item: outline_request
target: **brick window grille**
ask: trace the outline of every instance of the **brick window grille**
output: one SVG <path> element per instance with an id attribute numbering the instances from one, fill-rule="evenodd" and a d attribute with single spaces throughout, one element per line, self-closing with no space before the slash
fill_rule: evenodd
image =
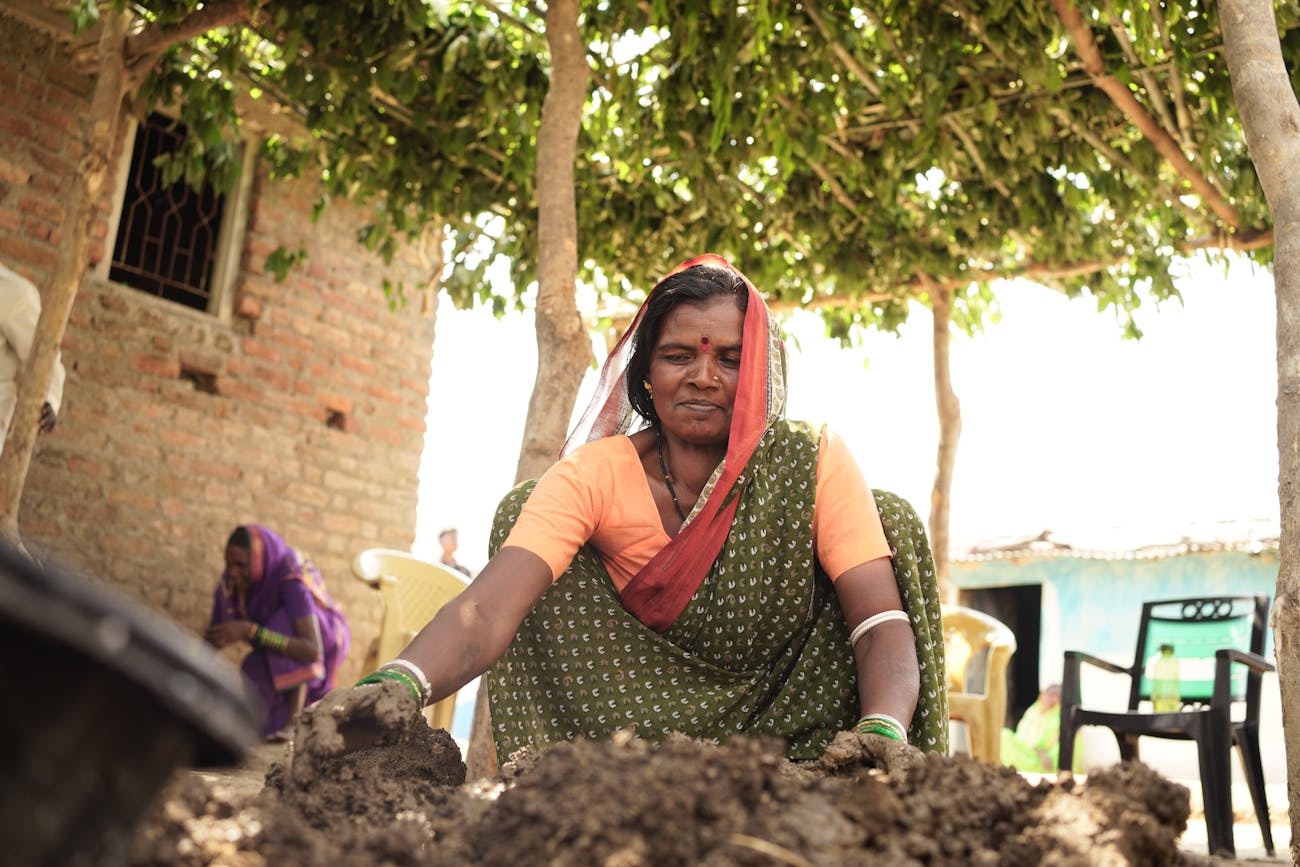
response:
<path id="1" fill-rule="evenodd" d="M 164 184 L 162 171 L 153 164 L 159 156 L 176 150 L 186 133 L 183 126 L 158 113 L 139 123 L 127 178 L 109 278 L 141 291 L 202 311 L 209 310 L 225 200 L 206 183 L 196 193 L 183 178 L 169 185 Z"/>

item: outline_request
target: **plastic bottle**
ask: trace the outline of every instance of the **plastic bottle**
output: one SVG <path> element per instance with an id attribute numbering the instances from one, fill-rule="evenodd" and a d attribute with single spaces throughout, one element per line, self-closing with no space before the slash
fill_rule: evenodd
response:
<path id="1" fill-rule="evenodd" d="M 1179 680 L 1179 660 L 1174 655 L 1173 644 L 1161 644 L 1159 654 L 1154 663 L 1153 670 L 1151 698 L 1154 712 L 1160 713 L 1180 711 L 1181 707 Z"/>

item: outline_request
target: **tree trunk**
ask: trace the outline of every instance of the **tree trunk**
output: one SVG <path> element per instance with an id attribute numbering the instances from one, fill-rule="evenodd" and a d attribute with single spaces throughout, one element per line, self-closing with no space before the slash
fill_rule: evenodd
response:
<path id="1" fill-rule="evenodd" d="M 528 410 L 525 432 L 517 467 L 516 482 L 537 477 L 552 464 L 565 439 L 576 395 L 591 358 L 590 336 L 576 306 L 577 226 L 574 164 L 583 108 L 587 97 L 589 74 L 585 50 L 578 27 L 579 0 L 553 0 L 547 6 L 546 25 L 553 75 L 542 110 L 538 139 L 538 260 L 539 290 L 535 316 L 538 352 L 537 375 Z M 479 687 L 466 764 L 470 780 L 490 775 L 496 768 L 485 679 Z"/>
<path id="2" fill-rule="evenodd" d="M 1297 524 L 1297 493 L 1300 482 L 1300 167 L 1293 156 L 1300 151 L 1300 109 L 1283 60 L 1272 3 L 1267 0 L 1222 0 L 1220 12 L 1233 91 L 1251 155 L 1273 217 L 1275 242 L 1274 269 L 1277 310 L 1279 493 L 1281 524 L 1280 563 L 1272 619 L 1280 687 L 1289 798 L 1292 863 L 1300 863 L 1300 729 L 1291 713 L 1300 707 L 1300 537 Z"/>
<path id="3" fill-rule="evenodd" d="M 591 360 L 591 340 L 576 305 L 577 227 L 574 165 L 583 108 L 587 97 L 589 73 L 584 47 L 578 29 L 578 0 L 563 0 L 547 4 L 547 35 L 552 61 L 552 78 L 542 110 L 538 139 L 538 259 L 539 289 L 535 320 L 538 352 L 537 376 L 530 401 L 516 477 L 517 482 L 537 477 L 553 463 L 566 436 L 576 394 Z"/>
<path id="4" fill-rule="evenodd" d="M 9 544 L 22 548 L 18 525 L 19 507 L 34 447 L 41 408 L 53 374 L 55 360 L 86 265 L 90 231 L 116 138 L 124 89 L 124 48 L 130 13 L 106 11 L 98 47 L 98 69 L 90 113 L 85 126 L 85 154 L 79 166 L 78 176 L 66 198 L 63 224 L 69 230 L 58 250 L 52 282 L 42 299 L 42 310 L 34 336 L 32 352 L 21 373 L 15 411 L 0 463 L 0 532 Z"/>
<path id="5" fill-rule="evenodd" d="M 936 404 L 939 423 L 939 437 L 936 472 L 931 497 L 929 524 L 930 540 L 941 599 L 954 601 L 948 581 L 950 497 L 953 472 L 961 429 L 960 403 L 952 387 L 949 355 L 952 291 L 929 283 L 928 287 L 933 309 L 933 358 Z"/>

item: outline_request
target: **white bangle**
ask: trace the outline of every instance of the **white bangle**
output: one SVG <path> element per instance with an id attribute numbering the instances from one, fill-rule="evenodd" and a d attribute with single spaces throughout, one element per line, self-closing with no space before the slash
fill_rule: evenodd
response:
<path id="1" fill-rule="evenodd" d="M 906 612 L 896 609 L 881 612 L 865 619 L 852 630 L 849 638 L 851 646 L 856 646 L 857 641 L 870 630 L 882 623 L 894 620 L 910 621 Z"/>
<path id="2" fill-rule="evenodd" d="M 378 667 L 382 669 L 395 667 L 406 671 L 407 673 L 416 678 L 421 686 L 426 697 L 430 694 L 431 688 L 429 680 L 423 671 L 415 664 L 407 660 L 400 658 L 396 658 Z"/>

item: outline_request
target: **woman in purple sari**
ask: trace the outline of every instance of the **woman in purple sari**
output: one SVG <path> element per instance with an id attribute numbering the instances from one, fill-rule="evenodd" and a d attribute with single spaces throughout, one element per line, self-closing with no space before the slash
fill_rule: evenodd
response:
<path id="1" fill-rule="evenodd" d="M 256 690 L 266 710 L 262 733 L 266 739 L 287 739 L 298 711 L 322 697 L 333 685 L 334 674 L 349 648 L 350 632 L 346 619 L 328 594 L 318 570 L 275 533 L 263 526 L 252 524 L 237 527 L 228 540 L 225 554 L 226 568 L 216 589 L 207 641 L 219 648 L 247 641 L 252 648 L 243 661 L 242 670 Z"/>

